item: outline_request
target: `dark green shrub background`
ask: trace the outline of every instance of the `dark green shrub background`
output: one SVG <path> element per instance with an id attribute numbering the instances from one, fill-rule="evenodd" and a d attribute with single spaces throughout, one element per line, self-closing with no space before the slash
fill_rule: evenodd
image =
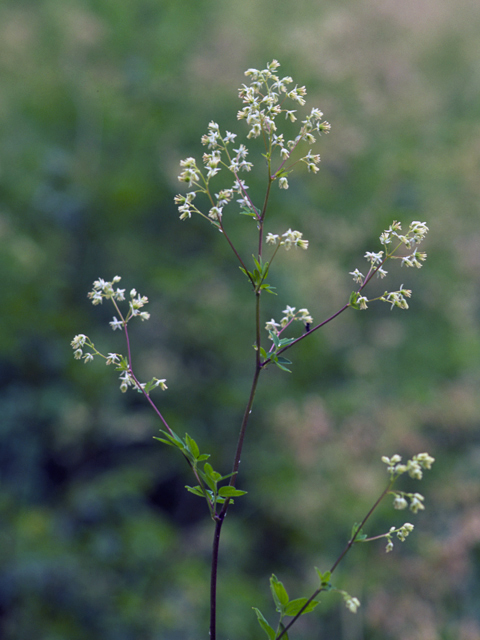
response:
<path id="1" fill-rule="evenodd" d="M 274 570 L 295 598 L 315 587 L 314 565 L 327 569 L 346 542 L 352 524 L 362 517 L 382 488 L 386 475 L 379 456 L 427 451 L 437 459 L 433 472 L 411 488 L 426 495 L 427 511 L 415 517 L 383 506 L 371 526 L 373 535 L 412 518 L 417 528 L 409 541 L 385 557 L 383 543 L 354 550 L 338 573 L 337 582 L 363 601 L 356 617 L 346 612 L 336 597 L 325 597 L 318 613 L 301 621 L 291 638 L 474 640 L 480 637 L 480 468 L 479 229 L 480 109 L 480 5 L 472 0 L 328 1 L 70 0 L 4 0 L 0 9 L 0 252 L 2 310 L 0 314 L 0 635 L 8 640 L 186 640 L 207 637 L 209 559 L 212 527 L 201 502 L 182 488 L 192 481 L 181 458 L 152 439 L 160 426 L 138 394 L 120 395 L 115 373 L 100 364 L 86 366 L 73 360 L 69 343 L 75 333 L 87 333 L 105 351 L 124 351 L 120 336 L 108 330 L 111 309 L 92 307 L 85 296 L 95 278 L 122 275 L 124 285 L 149 296 L 152 319 L 132 330 L 136 366 L 144 376 L 167 377 L 170 390 L 157 396 L 168 421 L 181 435 L 187 430 L 212 456 L 213 465 L 228 474 L 252 369 L 252 301 L 246 284 L 221 237 L 199 219 L 181 223 L 173 202 L 180 158 L 203 153 L 199 140 L 211 119 L 242 135 L 246 124 L 235 121 L 244 69 L 278 58 L 283 72 L 308 87 L 308 105 L 321 107 L 333 131 L 320 141 L 321 171 L 315 178 L 299 170 L 288 191 L 273 194 L 270 232 L 299 228 L 310 241 L 310 251 L 284 254 L 271 281 L 281 294 L 267 301 L 266 318 L 279 317 L 286 304 L 309 308 L 318 321 L 340 308 L 353 288 L 348 272 L 363 265 L 363 252 L 378 249 L 377 236 L 393 219 L 428 222 L 427 263 L 419 273 L 391 266 L 388 288 L 404 284 L 415 290 L 408 313 L 375 304 L 366 313 L 348 313 L 296 350 L 292 375 L 271 370 L 262 381 L 242 462 L 240 485 L 250 492 L 228 515 L 222 549 L 219 634 L 222 639 L 261 638 L 251 606 L 259 606 L 273 622 L 267 579 Z M 250 222 L 231 209 L 228 228 L 246 255 L 252 252 Z M 258 161 L 250 192 L 262 196 L 262 161 Z"/>

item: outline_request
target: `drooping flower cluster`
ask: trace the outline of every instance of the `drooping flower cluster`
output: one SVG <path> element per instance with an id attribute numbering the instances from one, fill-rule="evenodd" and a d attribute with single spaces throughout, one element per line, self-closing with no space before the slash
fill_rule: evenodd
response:
<path id="1" fill-rule="evenodd" d="M 93 289 L 86 296 L 92 300 L 93 305 L 102 304 L 103 299 L 111 300 L 118 311 L 117 302 L 125 301 L 125 289 L 114 288 L 114 285 L 121 280 L 121 276 L 115 276 L 112 281 L 106 281 L 100 278 L 93 283 Z M 130 292 L 129 311 L 126 317 L 120 321 L 114 316 L 113 320 L 110 324 L 113 330 L 122 328 L 127 321 L 132 317 L 138 316 L 143 320 L 149 319 L 150 315 L 147 311 L 140 311 L 148 302 L 148 298 L 137 293 L 136 289 L 132 289 Z"/>
<path id="2" fill-rule="evenodd" d="M 399 477 L 402 473 L 408 472 L 409 476 L 416 479 L 421 479 L 423 476 L 423 470 L 430 470 L 435 459 L 427 453 L 421 453 L 414 456 L 405 465 L 401 461 L 402 459 L 400 455 L 396 454 L 390 458 L 386 456 L 381 457 L 382 462 L 388 465 L 387 468 L 392 478 Z"/>
<path id="3" fill-rule="evenodd" d="M 98 351 L 89 337 L 84 334 L 77 334 L 71 342 L 75 359 L 83 359 L 85 363 L 91 362 L 96 355 L 105 360 L 106 365 L 114 364 L 117 371 L 121 371 L 120 377 L 120 390 L 125 393 L 129 387 L 135 388 L 139 391 L 148 394 L 152 389 L 159 387 L 163 390 L 167 390 L 166 379 L 153 378 L 149 383 L 140 383 L 133 374 L 127 358 L 117 353 L 109 353 L 105 355 Z M 116 284 L 121 280 L 121 276 L 116 276 L 110 281 L 106 281 L 100 278 L 93 283 L 93 289 L 87 295 L 92 301 L 93 305 L 103 304 L 103 298 L 112 302 L 120 318 L 113 316 L 113 320 L 108 322 L 113 330 L 122 329 L 126 332 L 128 323 L 134 316 L 146 321 L 150 317 L 150 313 L 141 310 L 148 302 L 148 298 L 137 293 L 136 288 L 130 291 L 129 309 L 125 317 L 121 312 L 117 303 L 125 301 L 125 289 L 115 288 Z"/>
<path id="4" fill-rule="evenodd" d="M 407 473 L 411 478 L 420 479 L 423 477 L 423 471 L 431 468 L 434 462 L 434 458 L 427 453 L 421 453 L 414 456 L 404 464 L 400 455 L 396 454 L 391 457 L 384 456 L 380 459 L 387 465 L 387 469 L 390 475 L 390 482 L 389 486 L 383 495 L 389 494 L 394 496 L 393 505 L 395 509 L 402 510 L 408 507 L 412 513 L 416 514 L 421 510 L 425 510 L 424 501 L 424 497 L 418 493 L 408 493 L 397 490 L 391 490 L 392 485 L 402 474 Z M 392 526 L 387 533 L 382 534 L 367 538 L 355 524 L 354 529 L 357 542 L 367 542 L 383 538 L 387 538 L 386 552 L 393 551 L 393 535 L 395 534 L 402 543 L 414 528 L 414 525 L 408 522 L 399 527 Z"/>
<path id="5" fill-rule="evenodd" d="M 352 596 L 347 592 L 343 590 L 334 590 L 339 592 L 342 596 L 346 607 L 351 613 L 356 613 L 361 604 L 358 598 Z"/>
<path id="6" fill-rule="evenodd" d="M 407 536 L 412 532 L 414 528 L 413 524 L 407 522 L 399 528 L 392 526 L 387 534 L 384 535 L 388 541 L 385 549 L 387 553 L 391 552 L 394 546 L 392 537 L 395 533 L 397 537 L 401 542 L 404 542 Z"/>
<path id="7" fill-rule="evenodd" d="M 367 303 L 376 300 L 387 302 L 391 304 L 391 308 L 396 307 L 403 309 L 409 308 L 406 298 L 411 297 L 412 291 L 403 287 L 403 283 L 398 291 L 385 292 L 381 297 L 370 299 L 360 293 L 367 283 L 376 274 L 379 278 L 384 278 L 388 272 L 384 269 L 384 265 L 388 259 L 400 259 L 402 266 L 421 268 L 428 255 L 415 248 L 413 252 L 404 256 L 393 255 L 403 246 L 406 250 L 410 250 L 423 241 L 428 231 L 428 227 L 425 222 L 413 221 L 409 226 L 407 234 L 401 234 L 401 225 L 398 221 L 394 221 L 389 228 L 382 232 L 379 239 L 381 244 L 385 247 L 385 251 L 373 252 L 367 251 L 364 256 L 370 265 L 366 276 L 357 268 L 350 272 L 355 283 L 360 285 L 359 291 L 353 294 L 350 303 L 353 307 L 362 310 L 369 308 Z M 394 246 L 390 247 L 393 242 Z"/>
<path id="8" fill-rule="evenodd" d="M 316 141 L 316 136 L 330 131 L 330 124 L 323 120 L 323 114 L 320 109 L 314 107 L 301 123 L 298 135 L 286 141 L 283 133 L 278 133 L 277 119 L 282 113 L 289 122 L 297 122 L 297 110 L 285 107 L 284 103 L 287 99 L 303 107 L 305 103 L 306 89 L 293 84 L 293 78 L 286 76 L 281 78 L 275 73 L 280 64 L 274 59 L 264 70 L 248 69 L 244 74 L 250 78 L 250 84 L 242 84 L 239 90 L 239 96 L 245 106 L 237 114 L 238 120 L 245 120 L 249 128 L 247 139 L 263 136 L 271 181 L 277 181 L 280 188 L 288 189 L 288 173 L 298 161 L 306 164 L 308 172 L 317 173 L 320 156 L 309 149 L 306 155 L 295 161 L 290 167 L 286 168 L 284 163 L 291 158 L 292 153 L 302 141 L 312 146 Z M 209 150 L 202 156 L 203 168 L 199 166 L 194 158 L 189 157 L 179 163 L 182 170 L 178 179 L 194 189 L 185 195 L 176 195 L 175 200 L 182 220 L 190 218 L 193 213 L 199 213 L 219 228 L 224 207 L 238 194 L 237 202 L 253 217 L 259 219 L 260 215 L 247 193 L 248 186 L 239 177 L 240 172 L 249 172 L 253 165 L 247 159 L 249 149 L 242 143 L 236 148 L 232 147 L 237 135 L 229 131 L 221 132 L 218 123 L 211 121 L 206 134 L 202 135 L 201 142 Z M 220 172 L 223 167 L 234 175 L 233 186 L 215 194 L 210 191 L 209 181 Z M 206 194 L 211 204 L 207 215 L 201 212 L 193 202 L 197 192 Z M 271 169 L 270 161 L 273 148 L 279 150 L 281 165 L 275 170 Z"/>
<path id="9" fill-rule="evenodd" d="M 270 244 L 276 245 L 278 242 L 278 246 L 284 246 L 287 251 L 292 247 L 299 247 L 305 250 L 308 249 L 309 241 L 304 239 L 302 233 L 296 230 L 293 231 L 289 228 L 284 234 L 280 235 L 276 234 L 268 233 L 266 237 L 266 242 Z"/>
<path id="10" fill-rule="evenodd" d="M 406 473 L 413 479 L 422 479 L 424 470 L 430 470 L 435 459 L 427 453 L 421 453 L 416 455 L 405 464 L 402 461 L 401 456 L 397 454 L 391 457 L 383 456 L 382 461 L 387 465 L 387 469 L 390 474 L 392 481 L 397 479 L 401 475 Z M 397 490 L 388 492 L 394 496 L 393 507 L 399 511 L 408 508 L 414 513 L 425 509 L 423 495 L 416 493 L 409 493 Z"/>
<path id="11" fill-rule="evenodd" d="M 303 308 L 298 311 L 293 307 L 287 305 L 286 309 L 282 312 L 284 315 L 280 321 L 281 322 L 276 322 L 273 318 L 265 324 L 266 330 L 277 335 L 293 321 L 302 321 L 305 325 L 309 325 L 314 321 L 307 308 Z"/>

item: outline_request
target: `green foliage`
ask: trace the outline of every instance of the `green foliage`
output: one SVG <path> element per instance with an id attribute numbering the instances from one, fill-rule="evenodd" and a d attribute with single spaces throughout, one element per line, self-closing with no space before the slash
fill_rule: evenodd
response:
<path id="1" fill-rule="evenodd" d="M 273 291 L 274 287 L 264 282 L 264 281 L 268 274 L 269 266 L 269 262 L 264 263 L 261 256 L 257 259 L 252 255 L 256 268 L 251 272 L 240 266 L 240 270 L 249 278 L 253 285 L 256 293 L 263 291 L 276 295 L 277 294 Z M 256 213 L 251 214 L 256 218 Z"/>

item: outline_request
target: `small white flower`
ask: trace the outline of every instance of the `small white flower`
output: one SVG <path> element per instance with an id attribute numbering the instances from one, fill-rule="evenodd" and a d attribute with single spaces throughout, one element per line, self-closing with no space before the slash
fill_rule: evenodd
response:
<path id="1" fill-rule="evenodd" d="M 349 274 L 353 276 L 354 281 L 359 284 L 363 284 L 364 278 L 365 276 L 356 268 L 353 272 L 349 272 Z"/>
<path id="2" fill-rule="evenodd" d="M 357 298 L 357 302 L 359 305 L 360 310 L 365 310 L 368 308 L 367 305 L 368 299 L 364 296 L 360 296 Z"/>
<path id="3" fill-rule="evenodd" d="M 272 244 L 276 244 L 280 238 L 280 236 L 276 234 L 268 233 L 267 234 L 266 239 L 266 243 Z"/>
<path id="4" fill-rule="evenodd" d="M 400 494 L 396 494 L 393 503 L 394 509 L 401 510 L 402 510 L 408 507 L 408 503 L 406 499 Z"/>
<path id="5" fill-rule="evenodd" d="M 71 342 L 71 346 L 75 349 L 76 348 L 83 347 L 87 338 L 86 335 L 82 334 L 77 334 Z"/>
<path id="6" fill-rule="evenodd" d="M 427 469 L 431 469 L 432 464 L 436 461 L 436 460 L 427 453 L 422 453 L 415 456 L 414 457 L 423 468 Z"/>
<path id="7" fill-rule="evenodd" d="M 414 525 L 413 525 L 409 523 L 405 523 L 397 532 L 397 536 L 400 541 L 404 542 L 406 538 L 409 534 L 414 528 Z"/>
<path id="8" fill-rule="evenodd" d="M 381 263 L 383 259 L 383 251 L 381 251 L 376 253 L 374 252 L 366 252 L 364 257 L 370 262 L 372 266 L 374 266 Z"/>
<path id="9" fill-rule="evenodd" d="M 292 318 L 295 316 L 295 312 L 296 308 L 291 306 L 287 305 L 286 309 L 281 312 L 288 318 Z"/>
<path id="10" fill-rule="evenodd" d="M 424 498 L 421 494 L 415 493 L 411 498 L 411 500 L 409 508 L 413 513 L 418 513 L 419 510 L 424 510 L 425 508 L 424 503 L 423 505 Z"/>
<path id="11" fill-rule="evenodd" d="M 266 322 L 266 323 L 265 327 L 267 331 L 272 331 L 272 332 L 277 334 L 279 329 L 281 328 L 281 325 L 278 323 L 272 318 L 270 321 Z"/>
<path id="12" fill-rule="evenodd" d="M 352 612 L 352 613 L 356 613 L 358 608 L 360 605 L 360 601 L 355 597 L 349 597 L 345 599 L 345 604 L 348 610 Z"/>
<path id="13" fill-rule="evenodd" d="M 123 326 L 123 322 L 117 319 L 116 316 L 114 316 L 112 321 L 109 322 L 109 323 L 113 330 L 122 329 L 124 325 Z"/>

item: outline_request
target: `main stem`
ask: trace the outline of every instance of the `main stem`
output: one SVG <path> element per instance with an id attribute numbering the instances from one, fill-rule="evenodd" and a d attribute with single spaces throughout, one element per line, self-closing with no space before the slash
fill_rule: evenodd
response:
<path id="1" fill-rule="evenodd" d="M 249 396 L 241 424 L 230 481 L 230 486 L 235 486 L 247 427 L 252 409 L 260 374 L 262 370 L 260 354 L 261 339 L 260 326 L 260 290 L 255 290 L 256 301 L 255 314 L 255 369 Z M 210 596 L 210 640 L 216 640 L 216 618 L 217 584 L 219 551 L 220 539 L 223 523 L 231 500 L 227 498 L 220 512 L 214 516 L 215 526 L 212 553 Z M 258 244 L 258 256 L 261 260 L 263 248 L 263 227 L 272 183 L 270 161 L 268 159 L 268 184 L 261 213 L 257 223 L 259 239 Z M 246 268 L 227 235 L 226 238 L 245 271 Z"/>
<path id="2" fill-rule="evenodd" d="M 259 348 L 260 333 L 259 329 L 260 305 L 260 295 L 257 291 L 256 298 L 256 335 L 257 345 L 255 370 L 248 400 L 244 413 L 239 434 L 234 460 L 230 482 L 230 486 L 235 486 L 247 427 L 251 413 L 261 370 Z M 210 627 L 209 634 L 211 640 L 216 640 L 216 613 L 217 591 L 218 562 L 221 531 L 226 514 L 231 500 L 227 498 L 220 512 L 214 516 L 215 526 L 212 553 L 210 592 Z"/>

